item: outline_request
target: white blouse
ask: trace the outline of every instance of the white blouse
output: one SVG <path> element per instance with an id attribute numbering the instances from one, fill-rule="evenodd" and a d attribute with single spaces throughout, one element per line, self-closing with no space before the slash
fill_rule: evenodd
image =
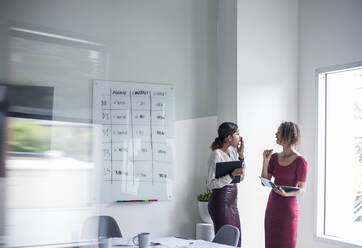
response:
<path id="1" fill-rule="evenodd" d="M 215 177 L 216 163 L 220 162 L 224 162 L 233 161 L 239 160 L 239 156 L 237 151 L 235 147 L 230 146 L 228 149 L 230 156 L 229 156 L 224 152 L 220 149 L 216 149 L 211 152 L 210 157 L 208 161 L 209 168 L 208 173 L 208 180 L 207 185 L 209 189 L 216 189 L 221 188 L 231 183 L 233 179 L 230 175 L 226 175 L 222 177 L 216 179 Z M 245 175 L 244 176 L 244 172 L 241 176 L 241 180 L 243 180 Z M 244 167 L 245 169 L 245 165 L 244 163 Z"/>

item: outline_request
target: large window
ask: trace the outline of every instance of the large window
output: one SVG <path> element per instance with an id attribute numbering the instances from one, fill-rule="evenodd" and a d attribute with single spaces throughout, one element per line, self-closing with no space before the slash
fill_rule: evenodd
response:
<path id="1" fill-rule="evenodd" d="M 362 245 L 362 132 L 362 63 L 345 66 L 325 69 L 317 71 L 318 89 L 318 171 L 317 236 L 320 237 L 357 245 Z"/>

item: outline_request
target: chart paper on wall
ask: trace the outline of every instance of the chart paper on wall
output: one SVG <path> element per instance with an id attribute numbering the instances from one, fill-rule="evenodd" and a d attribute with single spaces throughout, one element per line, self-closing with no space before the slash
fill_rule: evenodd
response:
<path id="1" fill-rule="evenodd" d="M 98 178 L 102 186 L 101 195 L 102 202 L 110 202 L 120 200 L 170 200 L 172 196 L 172 189 L 173 175 L 172 171 L 173 163 L 174 117 L 174 107 L 175 89 L 173 85 L 165 84 L 156 84 L 94 80 L 93 85 L 93 123 L 101 129 L 99 137 L 96 141 L 95 148 L 100 151 L 101 169 Z"/>

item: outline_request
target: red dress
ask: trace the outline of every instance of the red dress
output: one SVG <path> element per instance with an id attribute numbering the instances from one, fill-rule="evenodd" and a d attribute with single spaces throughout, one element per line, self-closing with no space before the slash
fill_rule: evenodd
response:
<path id="1" fill-rule="evenodd" d="M 268 202 L 265 214 L 265 248 L 295 248 L 296 246 L 299 218 L 299 210 L 297 196 L 289 197 L 283 197 L 279 195 L 272 190 L 269 196 Z M 300 181 L 305 182 L 307 174 L 307 163 L 302 156 L 298 156 L 292 163 L 287 166 L 281 166 L 278 161 L 278 153 L 273 153 L 268 166 L 268 172 L 275 178 L 274 182 L 276 185 L 297 186 L 297 182 Z"/>

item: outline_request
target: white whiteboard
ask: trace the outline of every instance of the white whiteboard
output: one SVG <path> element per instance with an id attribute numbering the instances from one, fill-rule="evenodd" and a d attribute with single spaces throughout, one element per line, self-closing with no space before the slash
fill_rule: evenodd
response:
<path id="1" fill-rule="evenodd" d="M 173 164 L 174 116 L 175 89 L 173 85 L 107 81 L 101 80 L 93 80 L 93 123 L 102 125 L 102 134 L 100 139 L 96 140 L 97 146 L 101 151 L 102 171 L 99 176 L 102 186 L 101 195 L 103 201 L 108 202 L 123 200 L 170 200 L 172 196 L 172 189 L 173 175 L 172 170 Z"/>

